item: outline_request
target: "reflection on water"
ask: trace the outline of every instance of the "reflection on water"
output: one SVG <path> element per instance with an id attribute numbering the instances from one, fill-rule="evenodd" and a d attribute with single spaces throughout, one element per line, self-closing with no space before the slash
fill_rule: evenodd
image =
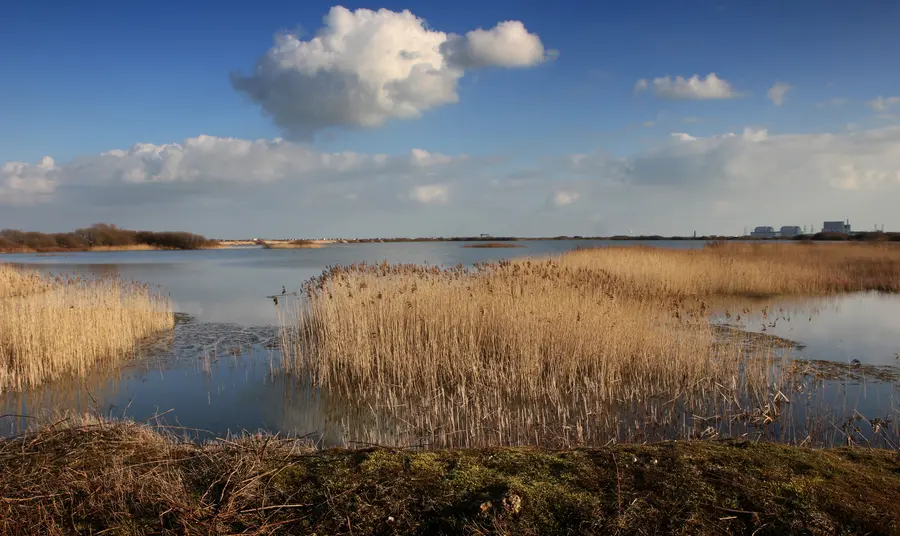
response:
<path id="1" fill-rule="evenodd" d="M 259 429 L 302 435 L 313 433 L 324 445 L 353 443 L 467 445 L 492 443 L 599 444 L 611 439 L 641 441 L 677 437 L 742 436 L 812 443 L 874 442 L 883 445 L 897 444 L 900 404 L 900 297 L 870 293 L 826 299 L 759 302 L 753 305 L 722 304 L 715 319 L 763 335 L 774 335 L 800 344 L 783 351 L 798 364 L 772 370 L 765 388 L 748 389 L 735 399 L 733 386 L 702 385 L 689 397 L 626 401 L 600 408 L 573 405 L 564 400 L 543 401 L 473 400 L 463 392 L 412 400 L 407 392 L 328 392 L 281 370 L 275 307 L 267 295 L 298 289 L 301 282 L 331 265 L 379 261 L 425 263 L 449 266 L 518 256 L 552 254 L 590 243 L 542 240 L 521 249 L 467 249 L 456 243 L 366 244 L 295 250 L 234 249 L 191 252 L 117 252 L 38 256 L 0 256 L 0 261 L 20 262 L 50 272 L 111 274 L 161 285 L 170 292 L 180 313 L 174 332 L 144 344 L 139 357 L 123 366 L 94 369 L 86 378 L 63 380 L 25 392 L 0 394 L 0 413 L 21 416 L 0 418 L 0 434 L 14 434 L 41 412 L 66 410 L 128 416 L 140 421 L 157 417 L 160 422 L 215 435 Z M 700 242 L 651 243 L 655 246 L 696 247 Z"/>

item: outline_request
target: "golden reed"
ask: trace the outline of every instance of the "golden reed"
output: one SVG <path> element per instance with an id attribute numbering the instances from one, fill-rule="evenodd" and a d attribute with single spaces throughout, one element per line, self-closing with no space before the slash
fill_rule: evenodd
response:
<path id="1" fill-rule="evenodd" d="M 92 279 L 67 275 L 51 277 L 5 265 L 0 265 L 0 391 L 16 390 L 46 382 L 68 373 L 85 374 L 92 365 L 102 360 L 122 359 L 133 355 L 137 342 L 150 335 L 173 327 L 174 319 L 170 300 L 148 285 L 111 278 Z"/>

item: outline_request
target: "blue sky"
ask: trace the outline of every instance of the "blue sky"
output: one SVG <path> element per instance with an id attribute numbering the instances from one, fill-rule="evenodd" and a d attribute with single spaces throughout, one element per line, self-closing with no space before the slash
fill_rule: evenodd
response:
<path id="1" fill-rule="evenodd" d="M 408 97 L 394 100 L 418 112 L 382 111 L 373 125 L 339 109 L 305 109 L 299 102 L 327 97 L 321 87 L 354 95 L 355 72 L 315 79 L 289 69 L 254 77 L 256 63 L 273 50 L 273 34 L 284 31 L 304 43 L 322 32 L 333 4 L 322 2 L 201 3 L 23 2 L 14 0 L 0 6 L 0 164 L 9 163 L 0 177 L 0 227 L 66 228 L 111 218 L 121 225 L 167 228 L 175 224 L 209 234 L 446 234 L 490 227 L 526 234 L 641 232 L 739 232 L 743 226 L 872 217 L 900 229 L 900 220 L 884 199 L 899 201 L 898 120 L 900 81 L 895 52 L 900 49 L 900 4 L 893 2 L 741 2 L 722 0 L 618 2 L 493 2 L 341 4 L 354 22 L 362 9 L 388 10 L 385 22 L 406 9 L 427 24 L 409 26 L 424 35 L 457 34 L 465 55 L 434 91 L 404 84 Z M 261 155 L 235 178 L 195 155 L 152 154 L 169 165 L 164 175 L 144 156 L 125 164 L 98 155 L 138 144 L 178 144 L 201 135 L 246 140 L 285 138 L 296 152 Z M 360 168 L 347 178 L 344 165 L 323 165 L 311 171 L 307 162 L 328 153 L 408 155 L 414 148 L 448 157 L 423 165 Z M 708 82 L 711 72 L 728 85 L 714 98 L 679 97 L 653 80 L 679 76 Z M 509 34 L 505 49 L 477 48 L 467 31 L 493 28 L 503 21 L 520 21 L 527 34 Z M 778 164 L 799 198 L 785 205 L 786 188 L 777 198 L 762 171 L 750 168 L 747 154 Z M 790 86 L 779 106 L 766 94 L 777 81 Z M 812 208 L 800 194 L 810 189 L 828 189 Z M 247 162 L 233 145 L 227 160 L 232 171 Z M 229 213 L 257 214 L 265 204 L 268 215 L 236 223 Z M 592 154 L 591 167 L 571 167 L 573 155 Z M 691 148 L 673 144 L 673 133 L 689 133 Z M 541 48 L 528 57 L 514 55 L 536 41 Z M 287 202 L 280 208 L 266 201 L 276 194 Z M 270 168 L 273 157 L 283 164 L 276 174 Z M 235 73 L 247 81 L 243 89 L 232 77 Z M 38 165 L 43 156 L 51 156 L 54 164 Z M 388 58 L 378 68 L 393 72 Z M 635 91 L 642 78 L 649 89 Z M 284 83 L 286 73 L 301 79 Z M 356 62 L 361 73 L 371 63 Z M 669 170 L 689 170 L 688 178 Z"/>

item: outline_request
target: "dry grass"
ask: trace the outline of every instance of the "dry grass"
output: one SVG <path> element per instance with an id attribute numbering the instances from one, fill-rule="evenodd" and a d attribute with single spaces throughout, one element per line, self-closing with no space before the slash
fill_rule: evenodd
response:
<path id="1" fill-rule="evenodd" d="M 705 248 L 690 250 L 643 247 L 621 247 L 581 249 L 558 258 L 560 267 L 603 274 L 611 279 L 611 284 L 632 294 L 653 298 L 661 296 L 687 297 L 722 296 L 759 297 L 793 295 L 822 295 L 867 290 L 900 291 L 900 247 L 893 244 L 830 244 L 826 245 L 715 243 Z"/>
<path id="2" fill-rule="evenodd" d="M 11 389 L 20 389 L 52 380 L 63 374 L 73 373 L 82 375 L 98 361 L 122 359 L 132 355 L 139 340 L 157 332 L 173 328 L 174 322 L 170 300 L 145 284 L 127 282 L 112 278 L 90 279 L 65 275 L 52 278 L 0 264 L 0 392 Z"/>
<path id="3" fill-rule="evenodd" d="M 596 444 L 612 438 L 635 440 L 705 434 L 708 423 L 691 415 L 770 422 L 789 387 L 777 366 L 785 346 L 778 341 L 715 328 L 707 317 L 715 297 L 785 294 L 821 294 L 855 290 L 900 288 L 900 249 L 875 246 L 727 245 L 692 251 L 637 247 L 579 250 L 554 259 L 517 261 L 446 270 L 410 265 L 357 265 L 333 268 L 305 284 L 306 302 L 281 312 L 287 367 L 301 371 L 334 395 L 369 401 L 404 423 L 410 435 L 447 445 L 530 444 Z M 640 414 L 640 429 L 622 430 L 620 416 Z"/>
<path id="4" fill-rule="evenodd" d="M 98 421 L 94 419 L 62 419 L 14 439 L 0 439 L 0 534 L 33 535 L 94 534 L 397 534 L 896 534 L 900 527 L 900 480 L 895 452 L 878 449 L 817 450 L 753 442 L 676 442 L 582 450 L 497 449 L 430 452 L 382 449 L 313 451 L 305 441 L 266 436 L 231 437 L 200 445 L 177 440 L 173 435 L 133 423 Z"/>

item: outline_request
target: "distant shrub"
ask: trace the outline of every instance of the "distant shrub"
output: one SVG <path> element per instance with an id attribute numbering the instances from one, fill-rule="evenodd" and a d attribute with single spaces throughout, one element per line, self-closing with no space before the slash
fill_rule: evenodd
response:
<path id="1" fill-rule="evenodd" d="M 203 236 L 186 232 L 158 232 L 121 229 L 114 225 L 99 223 L 86 228 L 82 228 L 70 233 L 59 233 L 49 234 L 8 229 L 0 231 L 0 250 L 12 250 L 25 248 L 41 251 L 89 249 L 93 247 L 106 248 L 127 248 L 133 246 L 148 246 L 167 249 L 196 249 L 213 246 L 216 242 Z"/>
<path id="2" fill-rule="evenodd" d="M 62 233 L 54 235 L 57 247 L 65 249 L 82 249 L 88 247 L 87 241 L 82 237 L 74 233 Z"/>
<path id="3" fill-rule="evenodd" d="M 213 245 L 216 241 L 208 239 L 204 236 L 185 232 L 155 232 L 141 231 L 136 233 L 136 240 L 140 243 L 162 248 L 173 249 L 197 249 Z"/>

